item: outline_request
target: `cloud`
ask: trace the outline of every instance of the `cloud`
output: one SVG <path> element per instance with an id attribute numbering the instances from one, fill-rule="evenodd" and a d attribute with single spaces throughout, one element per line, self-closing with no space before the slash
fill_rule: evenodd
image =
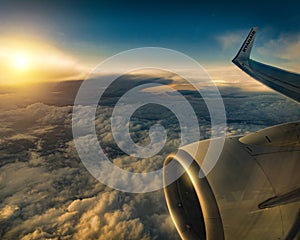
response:
<path id="1" fill-rule="evenodd" d="M 0 133 L 1 137 L 0 156 L 0 238 L 5 239 L 141 239 L 179 239 L 167 209 L 162 190 L 141 194 L 133 194 L 121 192 L 110 188 L 95 180 L 81 163 L 74 145 L 71 130 L 72 106 L 49 105 L 44 102 L 37 102 L 24 106 L 15 104 L 10 108 L 1 109 L 0 118 L 1 124 Z M 160 168 L 167 153 L 176 149 L 179 143 L 179 127 L 171 113 L 161 113 L 152 107 L 145 112 L 136 113 L 132 119 L 132 138 L 142 146 L 149 140 L 148 131 L 149 127 L 158 122 L 165 126 L 169 130 L 170 136 L 166 145 L 162 152 L 154 157 L 145 159 L 137 159 L 124 155 L 116 146 L 110 131 L 110 115 L 112 111 L 112 106 L 102 106 L 97 112 L 96 126 L 102 146 L 112 162 L 121 168 L 135 172 L 151 171 Z M 242 134 L 267 126 L 288 121 L 297 120 L 298 105 L 291 102 L 275 94 L 267 93 L 246 92 L 237 87 L 233 88 L 224 85 L 222 91 L 227 112 L 228 126 L 228 135 Z M 210 126 L 208 113 L 204 110 L 204 104 L 191 90 L 186 96 L 193 99 L 201 117 L 200 121 L 201 138 L 209 137 Z M 88 130 L 84 128 L 85 122 L 81 119 L 77 119 L 78 127 L 82 127 L 82 138 L 88 142 L 90 138 Z M 89 114 L 89 106 L 82 106 L 80 110 L 82 115 Z M 150 115 L 150 110 L 156 110 L 154 115 Z M 116 182 L 119 176 L 115 176 Z M 158 179 L 152 179 L 153 183 Z"/>
<path id="2" fill-rule="evenodd" d="M 206 69 L 209 74 L 210 75 L 212 80 L 218 87 L 222 88 L 223 87 L 232 88 L 238 88 L 243 91 L 252 92 L 267 92 L 274 91 L 269 88 L 246 74 L 237 67 L 233 65 L 229 65 L 227 66 L 208 66 Z M 236 92 L 240 92 L 241 91 L 236 91 L 236 89 L 235 90 Z"/>
<path id="3" fill-rule="evenodd" d="M 10 218 L 15 212 L 19 210 L 19 207 L 17 206 L 11 205 L 7 205 L 5 206 L 1 209 L 0 210 L 0 223 L 3 220 Z"/>
<path id="4" fill-rule="evenodd" d="M 291 34 L 281 33 L 277 38 L 273 39 L 270 40 L 264 43 L 263 46 L 259 47 L 257 51 L 261 56 L 268 59 L 268 58 L 272 57 L 276 59 L 281 60 L 280 64 L 290 69 L 295 71 L 299 71 L 300 57 L 300 33 L 295 34 Z"/>
<path id="5" fill-rule="evenodd" d="M 219 43 L 220 44 L 223 51 L 233 50 L 238 49 L 241 45 L 245 37 L 244 34 L 245 31 L 236 31 L 234 32 L 229 32 L 225 33 L 222 35 L 217 36 L 216 39 Z"/>
<path id="6" fill-rule="evenodd" d="M 1 120 L 11 127 L 23 119 L 29 122 L 26 125 L 11 129 L 10 137 L 2 139 L 2 146 L 13 145 L 9 156 L 11 160 L 5 159 L 0 170 L 0 185 L 2 190 L 0 194 L 0 220 L 1 224 L 0 233 L 2 239 L 11 239 L 15 238 L 24 239 L 58 238 L 63 239 L 148 239 L 163 237 L 167 239 L 178 239 L 178 236 L 168 214 L 162 191 L 143 195 L 127 194 L 108 188 L 94 179 L 87 171 L 81 163 L 76 152 L 73 141 L 66 142 L 68 133 L 70 129 L 70 106 L 63 107 L 51 106 L 40 103 L 36 103 L 25 107 L 1 112 Z M 25 139 L 31 143 L 31 147 L 20 150 L 15 148 L 17 141 Z M 100 128 L 107 124 L 107 120 L 102 122 L 101 118 L 106 120 L 107 111 L 99 112 L 99 119 L 98 124 Z M 159 223 L 154 223 L 158 218 L 165 223 L 161 233 L 159 229 L 151 229 L 151 227 L 158 227 Z M 8 148 L 0 149 L 0 157 L 4 158 Z M 109 135 L 106 128 L 103 128 L 103 135 Z M 32 138 L 18 132 L 26 132 Z M 57 126 L 63 126 L 63 130 L 59 131 Z M 148 161 L 148 168 L 152 164 Z"/>

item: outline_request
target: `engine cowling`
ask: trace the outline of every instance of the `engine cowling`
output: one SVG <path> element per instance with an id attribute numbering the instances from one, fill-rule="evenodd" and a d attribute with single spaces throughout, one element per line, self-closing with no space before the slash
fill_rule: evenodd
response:
<path id="1" fill-rule="evenodd" d="M 300 123 L 291 123 L 272 127 L 241 137 L 230 137 L 226 139 L 222 152 L 213 169 L 204 177 L 198 177 L 210 142 L 219 140 L 205 140 L 182 147 L 177 154 L 168 156 L 165 161 L 165 165 L 174 160 L 177 166 L 170 172 L 164 171 L 164 181 L 168 183 L 168 178 L 172 178 L 177 171 L 185 171 L 176 181 L 164 188 L 164 192 L 169 210 L 174 223 L 182 239 L 207 239 L 211 240 L 230 239 L 295 239 L 300 237 L 300 173 Z M 196 150 L 196 155 L 190 154 Z"/>

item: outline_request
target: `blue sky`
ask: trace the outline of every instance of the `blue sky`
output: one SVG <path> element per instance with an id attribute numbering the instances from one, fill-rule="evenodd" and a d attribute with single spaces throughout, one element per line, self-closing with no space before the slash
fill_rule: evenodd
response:
<path id="1" fill-rule="evenodd" d="M 92 65 L 118 52 L 138 47 L 150 46 L 165 47 L 180 51 L 194 58 L 203 64 L 214 64 L 229 63 L 252 26 L 258 26 L 260 30 L 254 51 L 255 56 L 263 60 L 289 66 L 289 61 L 295 60 L 299 56 L 293 56 L 293 59 L 281 57 L 296 50 L 289 45 L 297 45 L 300 40 L 299 14 L 300 2 L 294 1 L 180 1 L 115 1 L 92 1 L 88 2 L 82 1 L 1 1 L 0 14 L 0 29 L 3 35 L 21 36 L 27 38 L 46 42 L 63 52 L 71 56 L 82 64 L 88 64 Z M 279 47 L 285 48 L 279 51 Z"/>

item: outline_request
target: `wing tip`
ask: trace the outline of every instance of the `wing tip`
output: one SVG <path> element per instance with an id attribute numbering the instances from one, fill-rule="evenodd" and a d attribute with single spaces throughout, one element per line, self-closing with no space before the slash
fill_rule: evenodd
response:
<path id="1" fill-rule="evenodd" d="M 252 48 L 255 38 L 258 28 L 259 27 L 255 26 L 253 27 L 252 27 L 244 42 L 238 52 L 234 59 L 233 58 L 232 62 L 235 63 L 239 60 L 243 61 L 247 61 L 250 57 L 251 52 Z"/>

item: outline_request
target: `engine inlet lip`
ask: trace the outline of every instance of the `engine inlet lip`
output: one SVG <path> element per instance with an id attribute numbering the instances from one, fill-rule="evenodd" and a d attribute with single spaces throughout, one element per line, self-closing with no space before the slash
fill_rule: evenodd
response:
<path id="1" fill-rule="evenodd" d="M 179 150 L 175 155 L 172 154 L 167 157 L 164 163 L 165 166 L 173 160 L 180 165 L 182 173 L 181 177 L 168 186 L 164 186 L 164 192 L 169 212 L 178 232 L 182 239 L 200 239 L 219 240 L 224 239 L 224 235 L 223 226 L 218 207 L 215 197 L 207 179 L 208 178 L 198 178 L 201 169 L 198 163 L 187 153 L 183 150 Z M 191 183 L 196 195 L 194 199 L 195 203 L 193 209 L 186 211 L 185 207 L 181 200 L 182 196 L 180 194 L 178 183 L 180 183 L 181 179 L 186 173 L 190 182 Z M 196 220 L 192 221 L 189 217 L 189 211 L 197 211 L 198 205 L 201 212 Z M 163 175 L 164 184 L 168 178 L 172 176 L 173 173 L 167 172 L 164 167 Z M 190 225 L 191 221 L 197 223 L 192 225 L 203 226 L 202 230 L 194 231 L 193 226 Z M 203 221 L 202 225 L 198 223 Z"/>

